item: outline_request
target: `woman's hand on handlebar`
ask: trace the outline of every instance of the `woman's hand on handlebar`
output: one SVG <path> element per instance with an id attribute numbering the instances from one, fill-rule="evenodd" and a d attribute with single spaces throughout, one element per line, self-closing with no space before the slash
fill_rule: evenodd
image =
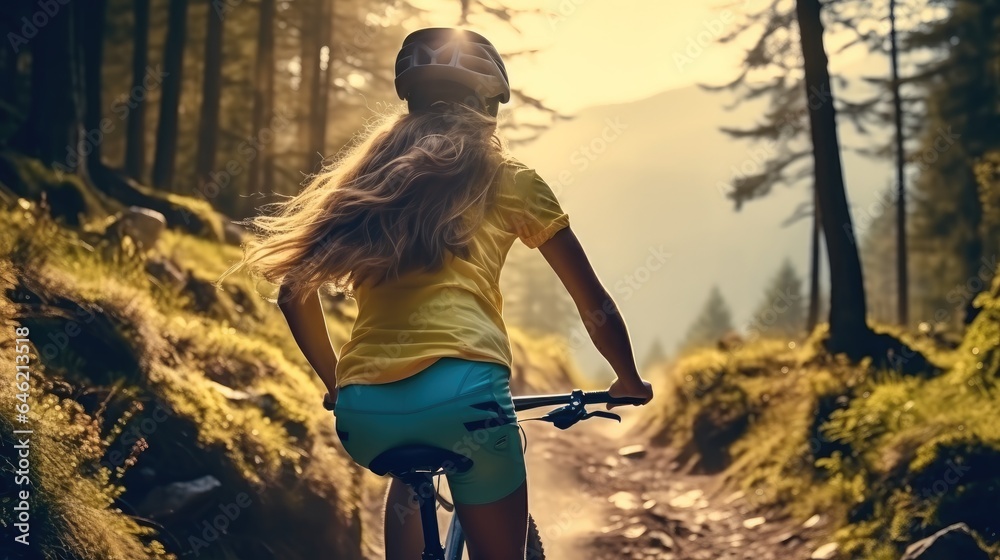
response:
<path id="1" fill-rule="evenodd" d="M 637 382 L 631 382 L 623 380 L 620 378 L 615 380 L 608 389 L 609 396 L 617 398 L 635 398 L 642 399 L 642 403 L 634 406 L 639 406 L 647 404 L 653 398 L 653 392 L 651 384 L 649 382 L 637 377 Z M 617 406 L 624 406 L 624 405 L 608 403 L 607 408 L 609 410 Z"/>
<path id="2" fill-rule="evenodd" d="M 324 396 L 323 400 L 324 408 L 330 409 L 336 405 L 339 390 L 334 388 L 331 392 L 327 392 Z"/>

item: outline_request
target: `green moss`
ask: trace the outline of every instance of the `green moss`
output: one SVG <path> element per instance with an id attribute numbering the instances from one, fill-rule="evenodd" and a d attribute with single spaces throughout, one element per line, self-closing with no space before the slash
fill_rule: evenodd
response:
<path id="1" fill-rule="evenodd" d="M 1000 392 L 995 390 L 1000 361 L 1000 277 L 990 293 L 978 296 L 981 311 L 956 350 L 934 344 L 934 340 L 880 324 L 874 330 L 896 337 L 924 354 L 944 371 L 936 376 L 905 376 L 889 371 L 875 371 L 828 356 L 822 349 L 824 326 L 795 350 L 760 341 L 728 351 L 706 350 L 682 358 L 660 383 L 657 407 L 647 411 L 655 434 L 690 453 L 698 454 L 696 418 L 736 409 L 744 410 L 749 421 L 743 433 L 731 442 L 720 441 L 731 460 L 724 474 L 731 485 L 744 491 L 752 506 L 776 506 L 801 519 L 819 511 L 835 518 L 836 535 L 847 557 L 896 560 L 906 545 L 952 523 L 963 521 L 979 532 L 990 552 L 1000 551 L 995 525 L 995 505 L 1000 502 L 1000 483 L 995 474 L 1000 461 Z"/>
<path id="2" fill-rule="evenodd" d="M 116 509 L 113 501 L 125 490 L 129 466 L 150 453 L 162 461 L 172 448 L 185 450 L 176 460 L 185 472 L 212 472 L 228 489 L 258 489 L 253 501 L 268 501 L 268 515 L 253 516 L 252 534 L 275 550 L 295 551 L 289 557 L 323 550 L 342 558 L 360 558 L 360 527 L 355 526 L 357 469 L 338 447 L 329 412 L 318 406 L 324 390 L 295 345 L 276 307 L 253 300 L 239 325 L 210 314 L 193 313 L 179 294 L 149 281 L 142 256 L 113 253 L 107 259 L 82 241 L 76 231 L 61 226 L 35 210 L 0 209 L 0 219 L 9 225 L 0 236 L 0 272 L 8 285 L 0 297 L 0 308 L 8 318 L 14 315 L 14 290 L 47 303 L 21 318 L 43 325 L 74 317 L 78 308 L 99 310 L 76 337 L 90 336 L 95 349 L 112 340 L 115 346 L 95 355 L 82 345 L 71 344 L 45 364 L 49 382 L 38 394 L 53 409 L 70 407 L 83 410 L 69 395 L 106 391 L 115 396 L 110 406 L 142 402 L 169 410 L 169 419 L 145 438 L 127 464 L 110 471 L 99 466 L 110 444 L 122 448 L 117 438 L 124 423 L 101 417 L 100 407 L 68 417 L 55 415 L 50 426 L 58 435 L 37 442 L 53 465 L 38 470 L 38 487 L 50 489 L 38 509 L 51 540 L 70 551 L 60 557 L 129 559 L 170 557 L 146 530 Z M 209 244 L 188 235 L 170 233 L 167 248 L 187 257 L 180 265 L 208 276 L 224 269 L 233 248 Z M 82 373 L 107 363 L 107 357 L 134 356 L 134 376 L 100 377 Z M 212 558 L 231 557 L 235 549 L 222 542 L 213 548 Z M 57 429 L 83 430 L 87 435 L 68 436 Z M 3 411 L 13 410 L 9 393 L 4 393 Z M 190 529 L 182 523 L 170 529 L 176 536 Z M 5 419 L 4 438 L 10 436 L 9 419 Z M 232 276 L 234 286 L 245 281 Z"/>
<path id="3" fill-rule="evenodd" d="M 192 232 L 205 236 L 214 241 L 222 241 L 224 237 L 224 226 L 221 215 L 216 211 L 207 200 L 166 192 L 133 182 L 130 186 L 143 196 L 162 201 L 165 205 L 175 212 L 186 225 L 192 219 L 187 216 L 195 218 L 209 231 L 198 231 Z"/>
<path id="4" fill-rule="evenodd" d="M 85 184 L 78 175 L 64 173 L 47 167 L 40 161 L 15 152 L 3 151 L 0 155 L 0 180 L 14 195 L 38 202 L 44 193 L 48 203 L 56 214 L 63 217 L 68 223 L 77 224 L 78 214 L 82 214 L 85 223 L 121 209 L 122 205 Z"/>

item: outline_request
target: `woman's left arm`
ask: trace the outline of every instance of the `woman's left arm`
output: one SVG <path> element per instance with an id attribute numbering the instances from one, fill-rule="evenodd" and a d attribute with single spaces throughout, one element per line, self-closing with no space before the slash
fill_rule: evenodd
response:
<path id="1" fill-rule="evenodd" d="M 337 358 L 327 328 L 318 290 L 309 294 L 303 302 L 292 296 L 285 284 L 281 286 L 278 297 L 278 305 L 283 314 L 295 340 L 307 360 L 322 380 L 329 392 L 327 399 L 331 403 L 336 401 L 337 393 L 336 364 Z"/>

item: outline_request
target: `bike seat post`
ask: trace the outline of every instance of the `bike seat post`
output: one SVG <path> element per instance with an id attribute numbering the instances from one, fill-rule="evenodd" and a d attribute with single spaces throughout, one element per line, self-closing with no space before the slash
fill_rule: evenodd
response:
<path id="1" fill-rule="evenodd" d="M 418 501 L 424 544 L 421 560 L 444 560 L 444 550 L 440 542 L 436 511 L 436 496 L 432 474 L 427 472 L 413 472 L 401 477 L 401 480 L 414 490 Z"/>

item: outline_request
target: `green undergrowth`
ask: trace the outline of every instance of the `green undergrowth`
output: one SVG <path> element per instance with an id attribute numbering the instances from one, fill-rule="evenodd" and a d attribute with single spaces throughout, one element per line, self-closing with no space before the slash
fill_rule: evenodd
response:
<path id="1" fill-rule="evenodd" d="M 41 161 L 11 150 L 0 150 L 0 200 L 9 206 L 20 198 L 39 204 L 43 199 L 49 213 L 64 224 L 86 230 L 104 228 L 109 216 L 133 204 L 152 208 L 165 214 L 168 224 L 179 229 L 186 229 L 205 238 L 219 240 L 224 238 L 224 218 L 204 199 L 159 190 L 112 174 L 101 179 L 114 183 L 114 188 L 130 202 L 124 202 L 95 187 L 94 180 L 86 180 L 75 174 L 62 172 L 44 165 Z"/>
<path id="2" fill-rule="evenodd" d="M 660 383 L 657 405 L 649 410 L 650 435 L 660 442 L 678 447 L 687 467 L 698 472 L 720 472 L 730 485 L 743 491 L 749 503 L 763 511 L 782 511 L 801 521 L 818 512 L 830 518 L 844 558 L 897 560 L 907 545 L 957 521 L 969 524 L 992 554 L 1000 552 L 996 504 L 1000 503 L 1000 397 L 997 384 L 1000 367 L 1000 279 L 989 293 L 981 294 L 976 302 L 982 309 L 957 349 L 938 347 L 932 338 L 909 334 L 895 327 L 876 327 L 923 353 L 942 373 L 935 376 L 907 376 L 897 372 L 871 369 L 867 362 L 855 366 L 820 350 L 826 333 L 823 327 L 802 343 L 764 339 L 726 349 L 704 349 L 680 358 Z"/>
<path id="3" fill-rule="evenodd" d="M 145 257 L 121 251 L 110 258 L 81 241 L 78 232 L 52 222 L 44 213 L 17 208 L 0 212 L 5 229 L 0 239 L 0 267 L 4 272 L 4 323 L 27 326 L 36 351 L 32 400 L 39 457 L 34 473 L 40 490 L 34 507 L 43 516 L 35 527 L 48 527 L 49 537 L 36 540 L 42 554 L 55 558 L 61 546 L 74 558 L 154 558 L 165 548 L 179 556 L 191 552 L 189 536 L 199 536 L 196 520 L 172 519 L 162 522 L 166 530 L 157 541 L 128 508 L 142 502 L 152 487 L 212 475 L 222 483 L 215 499 L 222 505 L 244 490 L 259 506 L 241 519 L 241 525 L 198 554 L 201 558 L 226 558 L 249 554 L 240 547 L 264 544 L 284 558 L 305 558 L 323 551 L 345 558 L 361 558 L 356 467 L 338 448 L 331 415 L 318 406 L 324 390 L 302 356 L 285 342 L 290 338 L 277 310 L 249 291 L 248 281 L 235 277 L 206 305 L 191 301 L 190 288 L 214 280 L 234 252 L 181 233 L 169 232 L 161 248 L 171 252 L 190 279 L 184 290 L 156 283 L 144 270 Z M 4 391 L 2 435 L 11 437 L 13 403 Z M 119 434 L 136 426 L 142 438 L 124 443 Z M 167 412 L 150 424 L 156 410 Z"/>
<path id="4" fill-rule="evenodd" d="M 21 403 L 10 390 L 0 393 L 0 438 L 4 451 L 23 444 L 23 438 L 29 437 L 30 462 L 22 472 L 28 472 L 29 484 L 22 484 L 11 463 L 0 469 L 4 477 L 18 492 L 2 497 L 8 552 L 21 552 L 28 549 L 40 552 L 43 556 L 28 555 L 22 557 L 66 558 L 60 551 L 70 551 L 74 558 L 105 558 L 119 560 L 146 558 L 173 560 L 178 557 L 165 551 L 164 544 L 157 539 L 155 530 L 124 514 L 115 505 L 115 500 L 124 489 L 111 480 L 112 472 L 99 466 L 107 446 L 97 422 L 76 403 L 44 393 L 31 399 L 30 425 L 15 424 L 8 412 Z M 12 526 L 16 519 L 7 516 L 16 506 L 27 503 L 18 512 L 18 522 L 26 522 L 29 528 L 26 544 L 15 544 L 14 536 L 23 533 Z M 0 354 L 2 363 L 14 363 L 14 341 L 5 339 Z M 13 433 L 26 428 L 34 432 L 28 436 Z M 33 380 L 35 385 L 43 384 L 45 379 L 37 377 Z M 24 511 L 28 518 L 19 517 Z"/>

